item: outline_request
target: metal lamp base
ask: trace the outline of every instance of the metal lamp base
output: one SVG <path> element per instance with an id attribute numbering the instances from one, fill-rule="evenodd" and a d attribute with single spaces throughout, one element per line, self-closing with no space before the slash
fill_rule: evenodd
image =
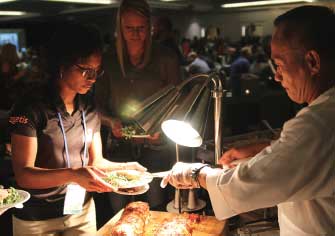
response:
<path id="1" fill-rule="evenodd" d="M 200 199 L 196 198 L 196 196 L 194 190 L 195 189 L 190 189 L 188 193 L 188 197 L 187 201 L 186 201 L 182 199 L 181 204 L 181 212 L 191 212 L 198 211 L 206 207 L 206 202 Z M 175 195 L 175 199 L 168 203 L 166 207 L 166 209 L 168 212 L 179 213 L 179 200 L 180 190 L 178 189 L 176 189 Z"/>
<path id="2" fill-rule="evenodd" d="M 194 209 L 191 209 L 187 208 L 187 203 L 183 204 L 183 207 L 181 208 L 181 212 L 191 212 L 198 211 L 206 207 L 206 202 L 200 199 L 197 199 L 197 204 Z M 166 208 L 167 212 L 178 213 L 179 213 L 179 209 L 176 209 L 174 206 L 174 200 L 173 200 L 167 204 Z"/>

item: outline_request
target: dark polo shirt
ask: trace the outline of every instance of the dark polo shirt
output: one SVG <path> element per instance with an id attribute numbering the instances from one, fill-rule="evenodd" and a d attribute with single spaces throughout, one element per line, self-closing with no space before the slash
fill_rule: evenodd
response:
<path id="1" fill-rule="evenodd" d="M 93 134 L 100 131 L 100 120 L 93 104 L 94 104 L 88 95 L 77 95 L 75 99 L 75 110 L 72 115 L 67 113 L 63 102 L 59 95 L 47 86 L 43 86 L 31 92 L 15 105 L 9 119 L 10 133 L 37 138 L 38 147 L 35 164 L 36 167 L 51 169 L 63 168 L 67 167 L 63 134 L 61 128 L 57 112 L 61 114 L 63 124 L 66 135 L 70 162 L 70 167 L 79 167 L 83 166 L 84 144 L 84 129 L 82 115 L 83 111 L 85 114 L 88 147 L 91 145 Z M 32 196 L 23 209 L 17 210 L 14 213 L 16 217 L 26 220 L 40 220 L 54 218 L 63 216 L 63 206 L 66 186 L 46 189 L 26 189 Z"/>

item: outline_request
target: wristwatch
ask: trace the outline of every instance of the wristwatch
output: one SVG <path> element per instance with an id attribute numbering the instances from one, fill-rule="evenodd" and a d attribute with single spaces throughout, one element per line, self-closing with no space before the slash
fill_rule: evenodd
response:
<path id="1" fill-rule="evenodd" d="M 211 165 L 207 164 L 202 164 L 198 163 L 200 164 L 196 167 L 192 168 L 191 172 L 191 176 L 193 180 L 197 183 L 198 187 L 200 187 L 199 179 L 197 178 L 199 178 L 199 174 L 202 168 L 203 170 L 203 168 Z"/>

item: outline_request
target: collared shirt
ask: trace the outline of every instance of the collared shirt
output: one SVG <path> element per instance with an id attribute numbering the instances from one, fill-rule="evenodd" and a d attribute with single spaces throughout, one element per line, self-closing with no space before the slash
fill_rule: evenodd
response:
<path id="1" fill-rule="evenodd" d="M 225 173 L 217 169 L 207 176 L 206 183 L 215 214 L 218 219 L 225 219 L 243 212 L 277 205 L 281 236 L 314 236 L 318 235 L 329 236 L 335 235 L 335 121 L 335 88 L 331 88 L 316 99 L 307 107 L 303 109 L 292 119 L 285 123 L 280 138 L 247 162 L 241 164 Z"/>
<path id="2" fill-rule="evenodd" d="M 83 126 L 82 111 L 85 115 L 87 136 L 86 134 L 87 148 L 91 144 L 94 133 L 100 132 L 100 120 L 94 107 L 88 96 L 82 95 L 77 95 L 75 99 L 75 109 L 72 115 L 66 112 L 65 106 L 61 98 L 57 94 L 47 87 L 43 87 L 35 90 L 15 105 L 9 118 L 10 133 L 37 138 L 38 147 L 35 164 L 36 167 L 51 169 L 63 168 L 67 168 L 64 140 L 57 113 L 60 112 L 67 140 L 71 167 L 79 167 L 83 166 L 84 156 L 84 130 Z M 45 189 L 25 189 L 32 194 L 32 199 L 25 204 L 25 209 L 36 207 L 43 209 L 45 204 L 49 205 L 44 200 L 48 201 L 64 197 L 66 185 L 58 187 Z M 61 208 L 59 214 L 58 216 L 62 216 L 62 210 Z M 40 201 L 37 199 L 45 199 Z M 20 210 L 21 214 L 24 211 Z"/>
<path id="3" fill-rule="evenodd" d="M 206 61 L 198 57 L 187 67 L 190 75 L 200 74 L 209 73 L 211 70 Z"/>
<path id="4" fill-rule="evenodd" d="M 248 73 L 249 72 L 250 64 L 249 60 L 246 58 L 242 56 L 240 56 L 231 64 L 230 71 L 230 77 L 234 78 L 238 77 L 242 74 L 244 73 Z"/>

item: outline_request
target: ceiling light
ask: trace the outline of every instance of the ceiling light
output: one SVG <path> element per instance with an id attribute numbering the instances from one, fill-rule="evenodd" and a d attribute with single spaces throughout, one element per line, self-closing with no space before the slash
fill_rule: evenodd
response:
<path id="1" fill-rule="evenodd" d="M 56 2 L 60 2 L 75 3 L 92 4 L 109 4 L 114 3 L 117 1 L 109 0 L 48 0 L 46 1 Z"/>
<path id="2" fill-rule="evenodd" d="M 221 7 L 224 8 L 233 8 L 244 7 L 261 6 L 268 5 L 285 4 L 291 3 L 306 2 L 312 2 L 315 0 L 268 0 L 264 1 L 260 1 L 244 2 L 236 3 L 222 4 Z"/>
<path id="3" fill-rule="evenodd" d="M 0 0 L 0 4 L 3 3 L 7 3 L 12 2 L 17 0 Z"/>
<path id="4" fill-rule="evenodd" d="M 19 16 L 27 14 L 25 13 L 27 12 L 17 11 L 0 11 L 0 16 Z"/>

